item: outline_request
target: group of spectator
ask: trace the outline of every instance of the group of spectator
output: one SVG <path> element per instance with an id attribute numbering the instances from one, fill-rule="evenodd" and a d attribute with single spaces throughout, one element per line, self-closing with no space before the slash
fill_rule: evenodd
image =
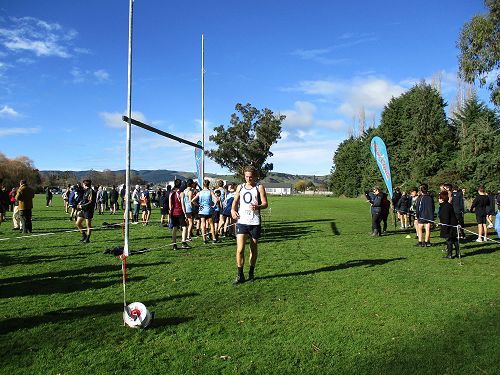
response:
<path id="1" fill-rule="evenodd" d="M 64 209 L 71 220 L 75 219 L 77 227 L 82 237 L 80 242 L 86 243 L 90 242 L 94 212 L 102 214 L 107 210 L 114 215 L 119 208 L 118 201 L 122 197 L 122 210 L 128 201 L 132 206 L 129 210 L 133 224 L 139 224 L 139 211 L 142 211 L 141 222 L 147 226 L 150 222 L 152 206 L 160 209 L 160 226 L 168 225 L 172 230 L 172 248 L 178 251 L 177 232 L 181 231 L 180 249 L 191 248 L 188 244 L 196 232 L 206 245 L 211 240 L 217 244 L 221 236 L 235 236 L 237 241 L 236 258 L 237 276 L 233 283 L 238 284 L 248 281 L 253 281 L 257 256 L 257 245 L 261 232 L 260 210 L 268 207 L 267 198 L 264 186 L 257 181 L 257 173 L 255 168 L 248 166 L 244 169 L 245 184 L 232 183 L 225 185 L 221 179 L 213 187 L 207 179 L 200 188 L 195 180 L 190 179 L 183 181 L 176 179 L 172 188 L 168 185 L 165 189 L 151 190 L 148 184 L 144 188 L 137 184 L 127 200 L 125 196 L 125 188 L 118 191 L 115 185 L 109 190 L 101 186 L 92 186 L 92 182 L 87 179 L 76 185 L 68 185 L 61 195 L 64 202 Z M 32 233 L 32 214 L 34 190 L 28 186 L 25 180 L 21 180 L 18 187 L 7 193 L 0 178 L 0 224 L 4 219 L 4 213 L 10 207 L 13 212 L 14 229 L 27 233 Z M 249 273 L 247 280 L 243 274 L 244 258 L 244 250 L 248 239 L 250 239 Z M 47 208 L 52 205 L 53 192 L 47 187 L 45 191 Z"/>
<path id="2" fill-rule="evenodd" d="M 27 185 L 26 180 L 20 180 L 18 188 L 14 187 L 8 193 L 6 188 L 3 184 L 3 180 L 0 178 L 0 224 L 5 221 L 5 214 L 9 209 L 12 213 L 13 230 L 23 233 L 32 233 L 32 218 L 33 200 L 35 193 L 33 189 Z"/>
<path id="3" fill-rule="evenodd" d="M 458 256 L 458 239 L 466 237 L 464 229 L 464 216 L 467 211 L 464 198 L 465 189 L 459 189 L 458 185 L 442 184 L 437 199 L 439 206 L 436 214 L 434 198 L 430 194 L 428 184 L 423 184 L 418 188 L 413 188 L 408 191 L 401 191 L 398 187 L 394 189 L 391 200 L 395 216 L 399 222 L 401 229 L 415 228 L 418 241 L 416 246 L 425 247 L 431 247 L 430 236 L 431 227 L 437 224 L 441 226 L 441 237 L 446 238 L 447 250 L 447 257 L 451 259 L 452 249 L 455 248 Z M 482 186 L 477 189 L 478 194 L 472 202 L 469 212 L 475 213 L 478 227 L 478 236 L 475 242 L 483 242 L 488 240 L 488 229 L 494 227 L 495 203 L 500 208 L 500 188 L 495 196 L 492 192 L 488 193 Z M 379 187 L 375 187 L 372 192 L 364 192 L 371 205 L 372 221 L 372 236 L 378 236 L 382 235 L 381 222 L 386 222 L 389 209 L 388 204 L 387 194 L 382 192 Z M 439 217 L 439 224 L 435 221 Z"/>

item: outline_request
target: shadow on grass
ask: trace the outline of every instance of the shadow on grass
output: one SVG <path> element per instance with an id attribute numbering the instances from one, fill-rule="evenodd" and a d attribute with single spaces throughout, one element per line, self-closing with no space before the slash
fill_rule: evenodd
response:
<path id="1" fill-rule="evenodd" d="M 461 246 L 461 256 L 462 258 L 472 256 L 486 254 L 490 254 L 500 250 L 500 246 L 496 243 L 492 242 L 484 242 L 482 243 L 477 243 L 477 246 L 474 246 L 474 250 L 470 252 L 465 252 L 464 250 L 468 250 L 469 246 L 468 247 L 464 249 L 464 246 Z M 472 242 L 471 242 L 471 244 L 476 244 Z"/>
<path id="2" fill-rule="evenodd" d="M 317 231 L 310 226 L 306 225 L 294 225 L 294 223 L 288 222 L 279 223 L 265 224 L 262 229 L 262 236 L 260 242 L 263 243 L 282 241 L 285 239 L 289 240 L 292 239 L 298 239 Z"/>
<path id="3" fill-rule="evenodd" d="M 5 255 L 0 255 L 0 266 L 21 265 L 37 264 L 41 262 L 46 263 L 54 262 L 62 260 L 72 259 L 85 258 L 89 256 L 82 254 L 78 254 L 71 255 L 65 254 L 67 255 L 60 255 L 28 256 L 22 256 L 24 257 Z"/>
<path id="4" fill-rule="evenodd" d="M 121 270 L 121 263 L 119 264 L 113 264 L 99 265 L 77 269 L 66 270 L 55 272 L 48 272 L 46 273 L 0 279 L 0 284 L 5 284 L 27 282 L 31 282 L 49 279 L 51 280 L 56 279 L 62 279 L 74 277 L 80 275 L 88 276 L 90 274 L 107 273 L 117 272 Z M 160 261 L 162 262 L 144 263 L 130 263 L 126 266 L 128 271 L 138 268 L 144 267 L 155 266 L 170 264 L 168 261 Z"/>
<path id="5" fill-rule="evenodd" d="M 117 285 L 121 282 L 121 277 L 115 277 L 102 275 L 100 276 L 82 276 L 59 278 L 50 278 L 35 280 L 18 282 L 2 286 L 0 286 L 0 298 L 7 298 L 24 296 L 37 295 L 65 294 L 88 290 L 95 290 Z M 126 281 L 142 281 L 148 278 L 142 276 L 130 277 Z"/>
<path id="6" fill-rule="evenodd" d="M 406 260 L 407 258 L 398 257 L 400 258 L 382 259 L 375 259 L 353 260 L 343 263 L 336 265 L 328 266 L 312 270 L 294 272 L 290 273 L 271 275 L 259 277 L 259 279 L 268 279 L 285 277 L 296 276 L 302 276 L 314 274 L 324 272 L 328 272 L 340 270 L 349 268 L 358 267 L 372 267 L 386 264 L 395 261 L 402 260 Z"/>
<path id="7" fill-rule="evenodd" d="M 118 312 L 123 312 L 123 304 L 119 303 L 109 303 L 73 308 L 68 308 L 47 312 L 41 315 L 31 317 L 13 318 L 2 321 L 0 327 L 0 334 L 5 334 L 22 329 L 28 329 L 49 323 L 59 323 L 67 321 L 79 320 L 86 317 L 108 315 L 115 314 Z M 151 311 L 159 303 L 177 299 L 191 297 L 199 295 L 198 293 L 184 293 L 182 294 L 174 295 L 152 300 L 143 301 L 144 305 Z M 152 320 L 152 328 L 170 325 L 177 325 L 192 320 L 192 317 L 170 317 L 157 319 L 157 323 L 153 323 L 156 319 Z"/>
<path id="8" fill-rule="evenodd" d="M 330 224 L 332 232 L 335 235 L 340 235 L 340 233 L 337 228 L 336 224 L 333 220 Z"/>

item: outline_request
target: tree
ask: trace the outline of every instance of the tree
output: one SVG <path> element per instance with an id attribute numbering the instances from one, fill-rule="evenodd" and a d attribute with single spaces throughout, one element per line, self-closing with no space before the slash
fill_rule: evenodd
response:
<path id="1" fill-rule="evenodd" d="M 447 122 L 444 109 L 446 104 L 440 94 L 428 84 L 421 82 L 397 98 L 393 98 L 384 109 L 379 129 L 380 135 L 385 142 L 390 156 L 393 180 L 400 184 L 406 181 L 410 180 L 423 182 L 432 176 L 452 159 L 455 136 L 453 130 Z"/>
<path id="2" fill-rule="evenodd" d="M 37 190 L 41 189 L 41 177 L 39 171 L 33 167 L 33 163 L 27 156 L 20 156 L 11 160 L 0 153 L 0 176 L 3 180 L 3 185 L 9 189 L 18 186 L 21 179 L 26 179 L 29 185 Z"/>
<path id="3" fill-rule="evenodd" d="M 236 111 L 240 112 L 241 118 L 235 113 L 231 114 L 230 126 L 219 125 L 214 129 L 215 134 L 210 136 L 209 140 L 215 143 L 219 148 L 207 151 L 206 155 L 223 167 L 225 167 L 232 171 L 237 177 L 243 177 L 243 168 L 248 165 L 255 167 L 260 177 L 263 178 L 273 169 L 273 163 L 266 163 L 267 158 L 273 156 L 270 147 L 280 139 L 281 127 L 281 123 L 285 119 L 286 115 L 275 115 L 271 110 L 267 109 L 259 110 L 249 104 L 243 105 L 239 103 L 235 106 Z"/>
<path id="4" fill-rule="evenodd" d="M 465 102 L 464 106 L 457 111 L 452 119 L 452 124 L 457 128 L 459 152 L 455 160 L 457 169 L 461 179 L 465 184 L 469 191 L 475 191 L 479 185 L 483 185 L 489 190 L 498 189 L 498 167 L 500 164 L 500 154 L 497 150 L 500 143 L 500 123 L 495 111 L 488 108 L 475 95 Z"/>
<path id="5" fill-rule="evenodd" d="M 306 184 L 305 180 L 300 180 L 296 182 L 293 187 L 295 191 L 297 191 L 304 192 L 306 188 Z"/>
<path id="6" fill-rule="evenodd" d="M 330 187 L 336 196 L 344 195 L 348 197 L 356 197 L 362 192 L 361 181 L 361 177 L 363 174 L 365 160 L 362 159 L 364 142 L 361 139 L 350 137 L 339 145 L 335 153 L 333 160 L 334 165 L 330 179 Z"/>
<path id="7" fill-rule="evenodd" d="M 488 9 L 489 13 L 485 15 L 480 15 L 474 16 L 470 22 L 465 23 L 461 31 L 457 45 L 460 50 L 459 61 L 459 65 L 460 75 L 466 82 L 473 83 L 477 81 L 481 87 L 487 83 L 489 74 L 496 74 L 496 78 L 488 84 L 488 88 L 491 92 L 491 100 L 496 106 L 500 105 L 500 75 L 497 74 L 500 67 L 500 2 L 497 0 L 485 0 L 485 4 Z"/>

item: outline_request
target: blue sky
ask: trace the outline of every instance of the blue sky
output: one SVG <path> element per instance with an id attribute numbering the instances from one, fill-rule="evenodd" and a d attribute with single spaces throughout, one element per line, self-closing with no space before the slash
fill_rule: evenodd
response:
<path id="1" fill-rule="evenodd" d="M 456 96 L 458 67 L 456 42 L 461 26 L 476 14 L 486 12 L 480 0 L 398 1 L 260 0 L 250 1 L 180 1 L 136 0 L 134 7 L 134 37 L 132 109 L 136 118 L 166 131 L 195 142 L 201 138 L 201 33 L 205 34 L 205 97 L 206 147 L 213 147 L 207 139 L 214 126 L 228 124 L 236 103 L 247 103 L 287 115 L 280 141 L 272 147 L 274 171 L 296 174 L 326 175 L 330 172 L 334 151 L 364 110 L 367 125 L 378 122 L 385 104 L 421 80 L 440 76 L 442 95 L 450 104 Z M 41 170 L 125 169 L 125 128 L 120 118 L 127 110 L 127 84 L 128 0 L 43 1 L 35 0 L 18 0 L 0 2 L 0 152 L 11 158 L 25 154 Z M 188 146 L 133 128 L 132 169 L 150 169 L 195 170 L 194 151 Z M 225 172 L 207 159 L 206 172 Z"/>

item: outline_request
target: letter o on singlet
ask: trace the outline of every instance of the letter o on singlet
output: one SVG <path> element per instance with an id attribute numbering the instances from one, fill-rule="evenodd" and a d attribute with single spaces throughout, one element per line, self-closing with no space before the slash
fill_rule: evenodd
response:
<path id="1" fill-rule="evenodd" d="M 249 192 L 245 192 L 243 195 L 243 200 L 246 204 L 250 204 L 252 200 L 252 194 Z"/>

